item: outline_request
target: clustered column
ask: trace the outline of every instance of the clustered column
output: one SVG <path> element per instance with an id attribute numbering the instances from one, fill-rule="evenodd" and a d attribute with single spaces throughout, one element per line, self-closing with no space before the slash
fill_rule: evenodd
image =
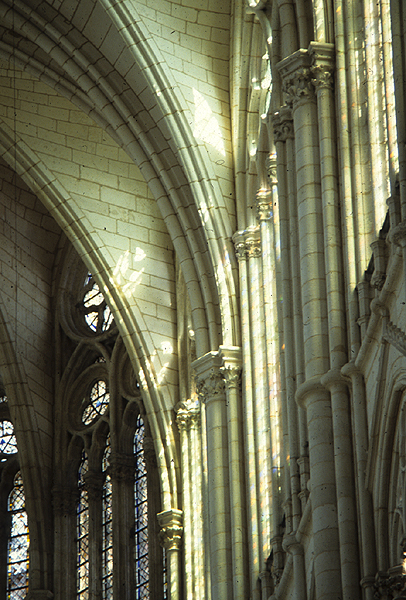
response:
<path id="1" fill-rule="evenodd" d="M 320 171 L 319 138 L 317 123 L 317 108 L 310 66 L 310 58 L 307 51 L 299 50 L 278 64 L 288 102 L 291 104 L 295 135 L 296 187 L 303 318 L 305 381 L 296 392 L 297 401 L 307 410 L 311 482 L 311 498 L 313 513 L 314 565 L 316 585 L 316 594 L 319 600 L 333 599 L 341 594 L 341 584 L 333 445 L 332 421 L 330 395 L 319 380 L 329 369 L 328 327 L 326 293 L 324 270 L 324 245 Z"/>

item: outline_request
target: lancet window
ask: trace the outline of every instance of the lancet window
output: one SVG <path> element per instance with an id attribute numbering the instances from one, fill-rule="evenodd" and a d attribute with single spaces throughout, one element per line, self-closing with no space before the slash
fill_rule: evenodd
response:
<path id="1" fill-rule="evenodd" d="M 63 309 L 58 316 L 57 337 L 60 379 L 57 388 L 57 401 L 62 418 L 58 419 L 60 446 L 59 450 L 63 463 L 55 490 L 61 497 L 56 526 L 70 542 L 74 561 L 66 565 L 66 548 L 61 548 L 60 565 L 61 576 L 60 591 L 61 600 L 76 596 L 77 600 L 86 600 L 92 596 L 107 600 L 123 597 L 146 599 L 164 596 L 163 567 L 163 551 L 160 547 L 156 527 L 149 527 L 148 515 L 160 512 L 156 462 L 144 456 L 144 442 L 150 436 L 139 386 L 112 314 L 98 284 L 77 258 L 68 256 L 62 278 L 60 304 Z M 149 580 L 152 547 L 154 582 Z M 157 565 L 161 571 L 156 575 Z"/>
<path id="2" fill-rule="evenodd" d="M 10 419 L 8 404 L 6 395 L 2 393 L 0 403 L 0 599 L 17 600 L 25 597 L 28 590 L 29 570 L 29 537 L 27 513 L 25 506 L 25 497 L 22 477 L 19 466 L 17 443 L 13 425 Z"/>

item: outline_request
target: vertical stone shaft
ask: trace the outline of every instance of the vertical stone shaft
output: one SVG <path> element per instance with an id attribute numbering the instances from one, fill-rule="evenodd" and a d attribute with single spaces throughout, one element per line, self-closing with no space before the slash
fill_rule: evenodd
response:
<path id="1" fill-rule="evenodd" d="M 126 566 L 134 562 L 134 539 L 130 534 L 134 527 L 134 475 L 135 469 L 134 456 L 122 454 L 112 451 L 109 461 L 113 492 L 112 499 L 112 521 L 113 529 L 116 533 L 113 537 L 114 570 L 113 587 L 113 593 L 121 598 L 130 598 L 134 586 L 134 572 Z"/>
<path id="2" fill-rule="evenodd" d="M 166 554 L 167 579 L 168 585 L 168 592 L 167 596 L 168 600 L 179 600 L 182 596 L 180 570 L 180 559 L 179 554 L 183 532 L 183 518 L 182 511 L 175 509 L 170 509 L 157 514 L 159 524 L 161 528 L 160 535 L 161 544 L 165 548 Z"/>
<path id="3" fill-rule="evenodd" d="M 285 349 L 285 368 L 287 409 L 287 421 L 289 437 L 289 460 L 290 488 L 292 507 L 292 524 L 288 527 L 288 531 L 297 529 L 299 522 L 301 509 L 299 500 L 300 484 L 298 465 L 297 461 L 299 457 L 299 441 L 297 415 L 297 407 L 295 402 L 296 380 L 295 346 L 291 343 L 294 338 L 293 304 L 292 285 L 292 257 L 290 248 L 288 195 L 289 191 L 285 173 L 286 166 L 285 161 L 280 160 L 279 178 L 280 192 L 279 210 L 282 275 L 283 314 Z M 280 158 L 286 158 L 284 143 L 288 136 L 292 134 L 292 124 L 290 111 L 278 114 L 274 120 L 274 132 L 277 148 L 280 154 Z"/>
<path id="4" fill-rule="evenodd" d="M 85 475 L 85 487 L 88 493 L 89 505 L 89 511 L 88 532 L 89 538 L 92 542 L 88 547 L 89 571 L 89 600 L 98 600 L 101 596 L 102 590 L 100 574 L 102 571 L 102 558 L 101 554 L 102 542 L 102 495 L 103 477 L 101 472 L 89 470 Z"/>
<path id="5" fill-rule="evenodd" d="M 200 434 L 200 403 L 196 400 L 188 400 L 179 402 L 175 409 L 177 413 L 176 421 L 180 432 L 182 477 L 183 477 L 183 523 L 185 535 L 184 540 L 184 560 L 186 567 L 184 582 L 186 593 L 186 597 L 192 600 L 199 600 L 204 597 L 203 565 L 204 561 L 202 531 L 202 473 L 200 461 L 201 453 L 198 438 Z"/>
<path id="6" fill-rule="evenodd" d="M 256 583 L 254 573 L 258 571 L 259 561 L 257 485 L 254 411 L 253 382 L 251 368 L 252 360 L 250 343 L 244 344 L 242 360 L 243 364 L 243 381 L 242 400 L 243 430 L 245 446 L 245 457 L 246 487 L 249 492 L 247 506 L 247 524 L 249 544 L 249 557 L 250 591 L 255 588 Z M 241 309 L 242 339 L 250 341 L 250 315 L 248 283 L 248 256 L 245 237 L 245 232 L 237 232 L 233 237 L 239 264 Z"/>
<path id="7" fill-rule="evenodd" d="M 324 272 L 324 245 L 320 182 L 319 145 L 317 123 L 317 110 L 310 70 L 310 59 L 307 51 L 300 50 L 278 63 L 285 90 L 292 101 L 295 137 L 300 260 L 302 291 L 302 305 L 304 336 L 304 355 L 306 380 L 296 392 L 297 401 L 307 409 L 311 482 L 311 497 L 313 512 L 314 561 L 317 600 L 331 600 L 341 594 L 341 586 L 333 446 L 333 439 L 330 395 L 321 385 L 320 378 L 329 368 L 326 294 Z"/>
<path id="8" fill-rule="evenodd" d="M 334 48 L 333 44 L 323 44 L 314 42 L 309 46 L 313 64 L 312 71 L 317 94 L 322 195 L 323 220 L 329 335 L 330 372 L 323 377 L 322 382 L 330 391 L 332 412 L 339 535 L 340 540 L 341 574 L 343 597 L 348 599 L 357 598 L 359 593 L 359 579 L 356 518 L 354 499 L 353 458 L 351 440 L 348 433 L 351 429 L 349 400 L 346 386 L 341 376 L 340 370 L 347 360 L 346 343 L 346 328 L 343 271 L 341 251 L 341 240 L 337 172 L 336 166 L 337 162 L 335 139 L 335 116 L 333 90 Z"/>
<path id="9" fill-rule="evenodd" d="M 281 445 L 280 440 L 281 436 L 280 409 L 278 401 L 280 394 L 280 379 L 278 370 L 279 358 L 279 346 L 278 331 L 275 327 L 277 320 L 277 298 L 276 283 L 275 244 L 273 228 L 273 201 L 277 202 L 276 189 L 264 189 L 257 192 L 257 216 L 260 228 L 262 268 L 262 286 L 266 343 L 267 382 L 270 414 L 266 407 L 263 418 L 267 422 L 266 427 L 269 431 L 270 454 L 267 452 L 268 468 L 271 475 L 271 482 L 272 506 L 271 510 L 272 518 L 270 525 L 271 533 L 271 539 L 279 535 L 279 526 L 281 515 L 278 509 L 280 503 L 279 482 L 279 475 L 281 463 Z M 275 170 L 276 164 L 272 164 L 271 168 L 273 173 L 271 183 L 276 188 L 276 175 Z"/>
<path id="10" fill-rule="evenodd" d="M 240 348 L 228 348 L 221 346 L 220 348 L 223 365 L 221 369 L 225 382 L 227 402 L 227 416 L 228 438 L 230 502 L 231 539 L 232 545 L 232 566 L 233 600 L 244 600 L 249 596 L 248 585 L 247 558 L 247 539 L 245 490 L 244 459 L 242 451 L 243 445 L 243 429 L 241 403 L 241 369 L 242 365 Z"/>
<path id="11" fill-rule="evenodd" d="M 232 569 L 230 520 L 229 467 L 226 399 L 224 379 L 220 370 L 222 362 L 218 353 L 211 352 L 193 362 L 193 366 L 196 372 L 199 394 L 206 407 L 207 456 L 208 464 L 208 492 L 211 564 L 211 588 L 212 600 L 232 600 Z"/>

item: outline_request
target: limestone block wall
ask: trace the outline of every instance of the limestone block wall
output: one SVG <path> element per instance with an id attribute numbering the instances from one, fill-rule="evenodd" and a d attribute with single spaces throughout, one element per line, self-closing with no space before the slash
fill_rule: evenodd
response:
<path id="1" fill-rule="evenodd" d="M 3 63 L 2 78 L 2 104 L 4 109 L 3 120 L 18 137 L 23 137 L 25 143 L 41 163 L 67 192 L 72 213 L 80 225 L 79 241 L 69 228 L 71 223 L 64 224 L 74 244 L 80 242 L 79 253 L 96 275 L 105 277 L 106 285 L 117 293 L 128 310 L 136 309 L 137 317 L 128 318 L 127 326 L 134 331 L 134 321 L 146 343 L 151 372 L 160 386 L 165 381 L 170 387 L 176 385 L 176 315 L 173 248 L 164 223 L 150 191 L 138 168 L 118 145 L 81 111 L 46 85 L 20 71 L 16 73 L 15 83 L 11 84 L 10 72 Z M 98 248 L 99 258 L 98 263 L 94 263 L 94 248 Z M 109 297 L 113 309 L 117 308 Z M 14 122 L 13 115 L 14 106 L 16 113 Z"/>
<path id="2" fill-rule="evenodd" d="M 38 199 L 14 173 L 10 167 L 1 160 L 0 171 L 1 238 L 0 247 L 1 281 L 1 305 L 4 341 L 9 338 L 14 347 L 15 358 L 21 369 L 20 374 L 31 394 L 27 399 L 15 396 L 13 387 L 9 390 L 12 415 L 13 417 L 28 399 L 31 406 L 31 425 L 38 432 L 42 453 L 41 458 L 46 473 L 52 466 L 53 408 L 52 323 L 52 278 L 61 230 Z M 17 438 L 23 440 L 29 420 L 24 424 L 16 418 Z M 8 373 L 2 373 L 6 385 L 20 382 Z"/>

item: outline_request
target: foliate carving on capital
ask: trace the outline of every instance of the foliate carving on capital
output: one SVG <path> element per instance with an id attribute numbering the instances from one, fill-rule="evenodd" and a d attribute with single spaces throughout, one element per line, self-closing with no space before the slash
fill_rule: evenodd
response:
<path id="1" fill-rule="evenodd" d="M 225 385 L 227 389 L 235 389 L 239 390 L 241 387 L 241 367 L 229 366 L 221 367 L 221 371 L 224 377 Z"/>
<path id="2" fill-rule="evenodd" d="M 199 397 L 202 402 L 207 402 L 213 399 L 220 399 L 221 397 L 225 398 L 225 382 L 222 374 L 220 368 L 212 368 L 209 375 L 207 378 L 198 379 L 197 384 L 197 389 Z"/>
<path id="3" fill-rule="evenodd" d="M 266 164 L 268 175 L 269 180 L 272 186 L 277 185 L 277 161 L 276 156 L 277 155 L 273 154 L 268 157 Z"/>
<path id="4" fill-rule="evenodd" d="M 406 574 L 401 573 L 390 575 L 387 573 L 378 573 L 375 580 L 374 586 L 374 596 L 375 600 L 379 600 L 384 599 L 391 600 L 401 596 L 403 599 L 406 586 Z"/>
<path id="5" fill-rule="evenodd" d="M 298 105 L 300 102 L 314 100 L 315 96 L 312 78 L 312 72 L 310 67 L 300 67 L 292 74 L 291 74 L 284 80 L 282 88 L 287 95 L 287 102 L 288 106 L 294 107 Z"/>
<path id="6" fill-rule="evenodd" d="M 290 108 L 285 107 L 285 112 L 279 111 L 274 113 L 272 119 L 274 138 L 274 142 L 284 142 L 288 139 L 294 139 L 294 129 L 293 120 Z"/>
<path id="7" fill-rule="evenodd" d="M 197 400 L 188 399 L 178 403 L 175 408 L 176 416 L 176 420 L 179 430 L 181 431 L 193 429 L 197 429 L 200 425 L 201 415 L 200 406 L 200 402 Z"/>
<path id="8" fill-rule="evenodd" d="M 313 75 L 312 82 L 316 90 L 317 91 L 321 89 L 328 89 L 332 90 L 334 85 L 334 71 L 333 67 L 329 68 L 325 65 L 314 65 L 311 70 Z"/>
<path id="9" fill-rule="evenodd" d="M 332 89 L 334 84 L 335 56 L 335 50 L 334 45 L 329 43 L 311 42 L 309 49 L 309 53 L 312 63 L 311 70 L 313 77 L 312 81 L 317 91 L 318 90 L 323 88 L 326 89 Z"/>

